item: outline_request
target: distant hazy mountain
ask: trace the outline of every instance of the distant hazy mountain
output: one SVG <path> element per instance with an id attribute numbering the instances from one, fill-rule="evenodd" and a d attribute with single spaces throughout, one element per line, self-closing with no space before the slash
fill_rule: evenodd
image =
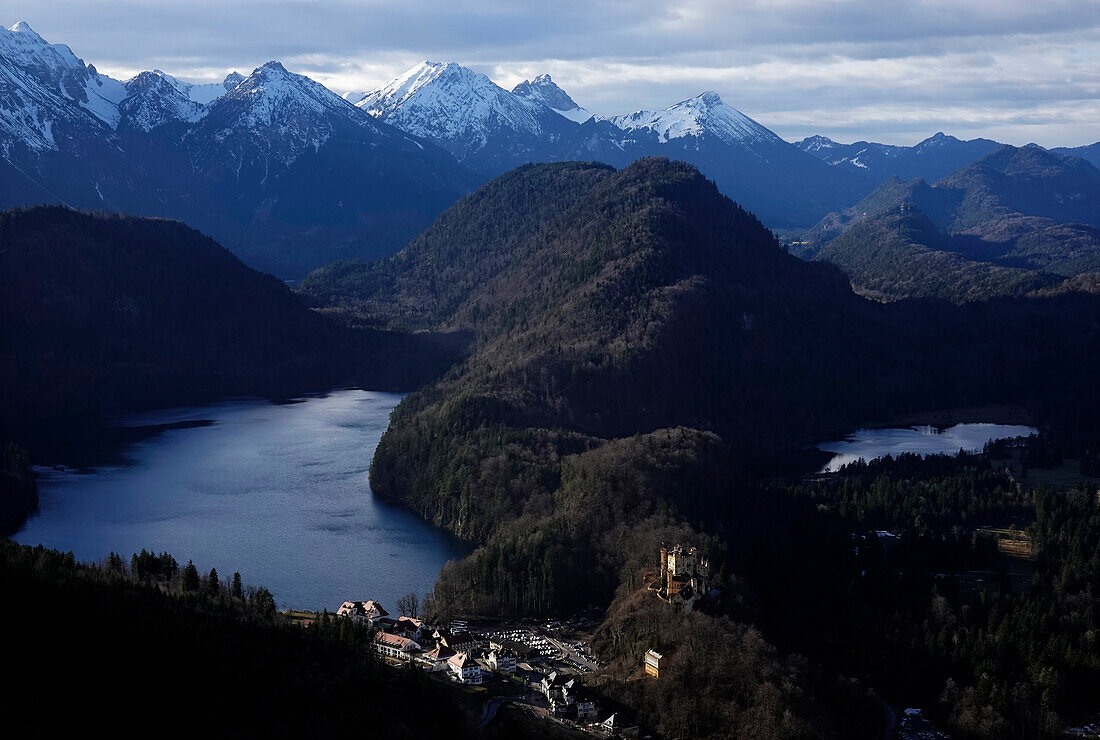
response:
<path id="1" fill-rule="evenodd" d="M 334 259 L 376 257 L 393 252 L 478 179 L 446 152 L 372 118 L 312 80 L 286 71 L 277 61 L 262 66 L 246 78 L 235 73 L 215 85 L 191 85 L 159 71 L 142 73 L 125 83 L 106 77 L 81 61 L 66 46 L 48 44 L 25 23 L 0 30 L 0 148 L 5 162 L 0 167 L 0 207 L 51 203 L 177 218 L 218 237 L 255 267 L 293 278 Z"/>
<path id="2" fill-rule="evenodd" d="M 962 301 L 1029 292 L 1084 273 L 1100 271 L 1100 170 L 1082 159 L 1057 154 L 1033 145 L 1021 148 L 1006 145 L 931 185 L 921 179 L 905 182 L 893 177 L 845 212 L 831 214 L 807 234 L 805 241 L 795 247 L 805 256 L 831 261 L 846 271 L 859 291 L 888 300 L 916 296 L 933 296 Z"/>
<path id="3" fill-rule="evenodd" d="M 1100 141 L 1094 144 L 1072 148 L 1061 147 L 1050 150 L 1056 153 L 1079 157 L 1088 161 L 1095 166 L 1100 167 Z"/>
<path id="4" fill-rule="evenodd" d="M 890 177 L 898 177 L 904 180 L 919 178 L 935 181 L 995 150 L 1000 144 L 986 139 L 961 140 L 940 132 L 914 146 L 907 147 L 860 141 L 849 144 L 842 144 L 820 135 L 812 136 L 795 143 L 800 149 L 836 167 L 863 172 L 875 180 L 880 182 Z"/>

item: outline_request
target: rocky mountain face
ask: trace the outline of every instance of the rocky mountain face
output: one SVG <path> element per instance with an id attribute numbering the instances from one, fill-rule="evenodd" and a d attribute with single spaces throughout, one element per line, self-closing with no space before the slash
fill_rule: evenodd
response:
<path id="1" fill-rule="evenodd" d="M 561 88 L 556 84 L 548 74 L 540 74 L 532 80 L 526 80 L 518 84 L 513 88 L 512 93 L 526 99 L 542 103 L 561 115 L 577 123 L 581 123 L 588 119 L 591 115 L 588 110 L 580 106 Z"/>

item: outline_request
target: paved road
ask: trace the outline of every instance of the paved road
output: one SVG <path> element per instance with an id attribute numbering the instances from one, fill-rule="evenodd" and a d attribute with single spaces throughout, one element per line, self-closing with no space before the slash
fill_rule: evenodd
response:
<path id="1" fill-rule="evenodd" d="M 558 650 L 567 658 L 582 666 L 586 667 L 590 670 L 596 670 L 598 666 L 580 653 L 567 645 L 549 636 L 544 636 L 546 640 Z"/>

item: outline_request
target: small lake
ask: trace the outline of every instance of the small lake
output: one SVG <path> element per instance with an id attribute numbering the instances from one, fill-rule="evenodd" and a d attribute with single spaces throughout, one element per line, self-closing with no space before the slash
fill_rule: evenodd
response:
<path id="1" fill-rule="evenodd" d="M 821 450 L 835 454 L 820 472 L 835 472 L 845 465 L 861 459 L 868 461 L 888 455 L 896 456 L 902 453 L 912 453 L 924 456 L 935 454 L 956 454 L 961 450 L 967 452 L 979 452 L 989 441 L 1037 434 L 1038 430 L 1029 426 L 982 423 L 965 423 L 941 429 L 931 426 L 917 426 L 906 428 L 862 429 L 856 431 L 839 441 L 829 442 L 814 445 Z"/>
<path id="2" fill-rule="evenodd" d="M 133 415 L 117 423 L 130 428 L 175 426 L 118 449 L 113 462 L 80 470 L 39 468 L 40 510 L 13 539 L 73 552 L 79 560 L 100 560 L 113 550 L 126 558 L 143 548 L 172 553 L 182 566 L 191 558 L 202 573 L 215 566 L 223 579 L 238 570 L 247 584 L 269 587 L 280 607 L 333 610 L 345 599 L 377 599 L 393 612 L 397 598 L 413 590 L 420 596 L 431 589 L 442 564 L 468 552 L 460 542 L 409 512 L 383 504 L 372 495 L 368 483 L 368 466 L 400 395 L 358 390 L 344 390 L 285 404 L 246 400 Z"/>

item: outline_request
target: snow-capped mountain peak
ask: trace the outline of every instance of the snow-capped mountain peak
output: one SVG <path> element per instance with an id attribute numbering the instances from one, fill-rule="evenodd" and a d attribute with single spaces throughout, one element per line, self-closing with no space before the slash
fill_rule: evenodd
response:
<path id="1" fill-rule="evenodd" d="M 549 74 L 540 74 L 532 80 L 526 80 L 513 88 L 512 93 L 528 100 L 540 102 L 566 118 L 575 122 L 580 123 L 591 117 L 591 113 L 586 109 L 580 106 L 552 80 Z"/>
<path id="2" fill-rule="evenodd" d="M 813 135 L 796 142 L 795 146 L 808 153 L 812 153 L 832 150 L 842 146 L 844 146 L 829 138 L 822 135 Z"/>
<path id="3" fill-rule="evenodd" d="M 13 145 L 21 144 L 33 151 L 56 149 L 58 126 L 69 129 L 96 128 L 101 122 L 113 128 L 118 122 L 118 104 L 126 95 L 124 83 L 100 74 L 91 65 L 85 66 L 66 44 L 49 44 L 24 21 L 7 28 L 0 28 L 0 145 L 8 152 Z"/>
<path id="4" fill-rule="evenodd" d="M 680 102 L 661 111 L 642 111 L 609 119 L 614 125 L 626 131 L 648 131 L 654 133 L 661 142 L 688 137 L 704 138 L 711 135 L 728 144 L 782 143 L 781 139 L 771 131 L 731 106 L 724 103 L 715 91 L 706 91 L 697 96 Z"/>
<path id="5" fill-rule="evenodd" d="M 253 148 L 287 165 L 294 161 L 307 149 L 319 149 L 338 128 L 347 131 L 365 129 L 375 135 L 381 134 L 380 128 L 373 119 L 322 85 L 304 76 L 289 72 L 280 62 L 271 61 L 258 68 L 232 88 L 207 106 L 201 123 L 188 134 L 189 145 L 201 160 L 213 150 L 202 142 L 223 142 L 232 139 L 240 144 L 239 149 Z M 228 79 L 224 84 L 228 86 L 233 80 Z"/>
<path id="6" fill-rule="evenodd" d="M 955 137 L 946 134 L 941 131 L 934 134 L 930 137 L 916 144 L 913 148 L 917 150 L 923 150 L 946 146 L 950 144 L 960 143 L 960 140 Z"/>
<path id="7" fill-rule="evenodd" d="M 177 85 L 178 81 L 159 71 L 141 73 L 126 83 L 127 96 L 119 105 L 120 120 L 119 128 L 147 132 L 163 124 L 176 121 L 195 122 L 206 112 L 203 105 L 191 99 Z"/>
<path id="8" fill-rule="evenodd" d="M 9 28 L 0 30 L 0 47 L 3 51 L 5 59 L 19 64 L 45 66 L 56 68 L 69 68 L 78 67 L 83 69 L 83 65 L 67 45 L 59 44 L 50 44 L 44 39 L 25 21 L 20 21 Z"/>
<path id="9" fill-rule="evenodd" d="M 217 102 L 228 101 L 247 104 L 247 115 L 251 123 L 263 126 L 276 125 L 307 114 L 320 115 L 333 112 L 346 119 L 365 122 L 370 122 L 347 102 L 320 84 L 307 77 L 289 72 L 279 61 L 270 61 L 255 70 L 232 89 L 227 91 Z"/>
<path id="10" fill-rule="evenodd" d="M 356 105 L 371 115 L 409 133 L 433 140 L 453 150 L 457 145 L 466 150 L 477 150 L 501 130 L 528 136 L 544 135 L 546 116 L 553 115 L 545 106 L 514 95 L 496 85 L 487 76 L 452 62 L 444 63 L 425 61 L 402 74 L 381 88 L 365 96 Z"/>

